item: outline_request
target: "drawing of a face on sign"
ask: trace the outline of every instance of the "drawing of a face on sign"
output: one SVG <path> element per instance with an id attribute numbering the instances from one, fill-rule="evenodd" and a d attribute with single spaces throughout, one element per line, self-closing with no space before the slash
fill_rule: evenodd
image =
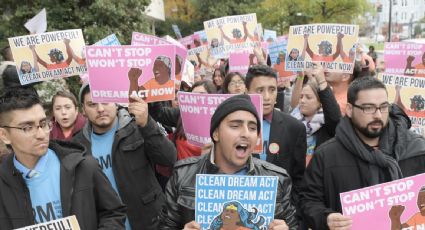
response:
<path id="1" fill-rule="evenodd" d="M 246 209 L 237 201 L 231 201 L 223 205 L 223 209 L 221 213 L 216 216 L 210 225 L 208 229 L 211 230 L 249 230 L 253 229 L 254 230 L 259 230 L 264 228 L 265 218 L 262 216 L 257 216 L 258 210 L 254 207 L 252 213 Z"/>
<path id="2" fill-rule="evenodd" d="M 171 68 L 171 59 L 165 56 L 160 56 L 155 59 L 155 60 L 153 68 L 153 73 L 157 82 L 161 85 L 164 84 L 169 80 L 170 80 Z"/>

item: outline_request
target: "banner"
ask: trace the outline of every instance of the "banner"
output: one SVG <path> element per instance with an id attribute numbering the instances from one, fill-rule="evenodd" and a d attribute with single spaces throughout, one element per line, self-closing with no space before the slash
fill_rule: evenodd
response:
<path id="1" fill-rule="evenodd" d="M 321 64 L 326 71 L 333 72 L 352 73 L 356 56 L 356 52 L 358 36 L 359 25 L 329 24 L 309 24 L 307 25 L 291 26 L 289 30 L 289 34 L 287 50 L 287 57 L 286 70 L 293 71 L 297 71 L 301 69 L 313 69 L 313 63 Z"/>
<path id="2" fill-rule="evenodd" d="M 192 34 L 194 35 L 190 35 L 178 40 L 181 44 L 185 46 L 188 50 L 194 48 L 195 48 L 195 40 L 197 40 L 200 44 L 200 36 L 197 34 Z"/>
<path id="3" fill-rule="evenodd" d="M 267 229 L 269 224 L 273 221 L 276 199 L 277 187 L 279 183 L 277 176 L 248 176 L 196 174 L 196 185 L 195 218 L 196 222 L 200 224 L 202 230 L 218 230 L 223 229 L 222 226 L 226 226 L 226 229 Z"/>
<path id="4" fill-rule="evenodd" d="M 202 45 L 208 45 L 208 40 L 207 35 L 205 30 L 201 30 L 201 31 L 194 32 L 194 35 L 198 37 L 199 37 L 200 40 L 198 41 L 200 41 Z"/>
<path id="5" fill-rule="evenodd" d="M 393 229 L 414 230 L 425 229 L 425 173 L 414 176 L 394 181 L 339 194 L 344 215 L 351 216 L 353 221 L 351 229 L 355 230 L 359 229 Z"/>
<path id="6" fill-rule="evenodd" d="M 277 32 L 273 30 L 264 29 L 264 35 L 263 37 L 264 41 L 265 41 L 269 43 L 275 42 L 277 38 Z"/>
<path id="7" fill-rule="evenodd" d="M 115 34 L 112 34 L 102 39 L 95 43 L 94 44 L 94 45 L 103 46 L 117 46 L 121 45 L 121 44 Z"/>
<path id="8" fill-rule="evenodd" d="M 55 220 L 35 225 L 33 225 L 17 229 L 15 230 L 56 230 L 60 230 L 58 229 L 65 230 L 80 230 L 80 226 L 79 225 L 75 215 Z"/>
<path id="9" fill-rule="evenodd" d="M 181 44 L 170 37 L 169 36 L 163 39 L 164 38 L 159 38 L 155 36 L 140 33 L 136 32 L 133 32 L 133 34 L 131 44 L 132 46 L 139 45 L 172 45 L 176 46 L 175 49 L 176 54 L 175 59 L 176 57 L 175 64 L 176 62 L 175 69 L 175 79 L 180 82 L 182 77 L 182 73 L 184 72 L 184 64 L 187 57 L 187 51 Z"/>
<path id="10" fill-rule="evenodd" d="M 385 69 L 385 73 L 401 75 L 420 77 L 425 77 L 425 44 L 414 43 L 398 42 L 386 42 L 384 48 L 384 55 Z"/>
<path id="11" fill-rule="evenodd" d="M 188 142 L 194 145 L 202 147 L 204 144 L 212 142 L 210 136 L 210 124 L 211 118 L 219 104 L 228 98 L 235 95 L 229 94 L 203 94 L 179 92 L 177 96 L 184 130 L 187 138 Z M 262 100 L 261 95 L 255 94 L 250 95 L 252 103 L 253 103 L 257 110 L 259 117 L 262 117 L 263 111 Z M 262 135 L 260 133 L 254 153 L 262 153 Z"/>
<path id="12" fill-rule="evenodd" d="M 24 26 L 31 34 L 38 34 L 46 32 L 47 28 L 47 15 L 46 10 L 44 7 L 39 13 L 25 23 Z"/>
<path id="13" fill-rule="evenodd" d="M 254 59 L 256 58 L 255 55 L 248 50 L 244 50 L 240 51 L 237 51 L 229 54 L 229 60 L 228 58 L 229 64 L 229 72 L 238 72 L 244 75 L 246 74 L 250 66 L 255 64 L 256 63 Z"/>
<path id="14" fill-rule="evenodd" d="M 181 39 L 182 37 L 181 33 L 178 26 L 174 24 L 173 23 L 172 28 L 175 34 L 177 39 Z"/>
<path id="15" fill-rule="evenodd" d="M 421 135 L 425 136 L 425 78 L 416 77 L 412 77 L 400 75 L 384 74 L 380 73 L 378 77 L 386 86 L 389 100 L 401 107 L 411 120 L 412 126 L 411 130 Z"/>
<path id="16" fill-rule="evenodd" d="M 175 46 L 171 45 L 151 46 L 90 46 L 86 47 L 87 66 L 88 70 L 92 97 L 94 102 L 103 103 L 109 102 L 118 103 L 129 103 L 128 96 L 133 95 L 143 98 L 147 102 L 172 100 L 175 96 L 174 75 L 175 55 Z"/>
<path id="17" fill-rule="evenodd" d="M 82 54 L 85 44 L 81 29 L 70 30 L 51 32 L 17 37 L 9 38 L 9 43 L 17 70 L 21 84 L 23 85 L 36 82 L 76 75 L 86 72 L 85 61 Z"/>
<path id="18" fill-rule="evenodd" d="M 261 39 L 260 35 L 262 34 L 256 30 L 257 26 L 257 21 L 256 14 L 248 14 L 244 15 L 228 16 L 205 21 L 204 24 L 205 32 L 206 32 L 211 49 L 211 53 L 213 56 L 221 54 L 227 54 L 239 50 L 247 49 L 251 49 L 260 46 Z"/>

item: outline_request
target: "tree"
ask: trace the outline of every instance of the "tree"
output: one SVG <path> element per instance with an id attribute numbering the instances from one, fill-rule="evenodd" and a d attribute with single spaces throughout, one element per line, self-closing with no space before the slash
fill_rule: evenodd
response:
<path id="1" fill-rule="evenodd" d="M 145 8 L 150 2 L 150 0 L 122 0 L 118 1 L 110 0 L 69 0 L 65 1 L 57 0 L 34 0 L 25 2 L 13 0 L 2 0 L 2 4 L 0 4 L 0 11 L 3 12 L 2 21 L 0 25 L 0 36 L 2 48 L 7 42 L 7 38 L 17 36 L 29 34 L 24 26 L 25 22 L 39 12 L 42 8 L 46 8 L 48 24 L 48 31 L 64 30 L 82 28 L 86 43 L 91 44 L 100 39 L 114 32 L 123 44 L 130 44 L 131 36 L 132 31 L 146 32 L 149 31 L 149 26 L 143 14 Z"/>

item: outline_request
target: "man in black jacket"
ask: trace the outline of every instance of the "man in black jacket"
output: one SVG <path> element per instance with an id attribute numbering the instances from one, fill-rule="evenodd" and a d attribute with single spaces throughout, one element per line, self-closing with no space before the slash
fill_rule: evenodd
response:
<path id="1" fill-rule="evenodd" d="M 425 140 L 420 136 L 409 131 L 410 121 L 406 114 L 395 105 L 391 106 L 388 101 L 388 97 L 385 85 L 377 79 L 369 77 L 365 77 L 354 80 L 348 90 L 348 100 L 346 117 L 341 120 L 336 129 L 336 136 L 318 148 L 314 157 L 306 170 L 300 197 L 302 213 L 309 226 L 313 229 L 350 229 L 352 222 L 352 218 L 341 215 L 340 193 L 395 180 L 425 172 Z"/>
<path id="2" fill-rule="evenodd" d="M 134 96 L 127 110 L 123 108 L 117 110 L 117 105 L 113 103 L 93 103 L 88 84 L 80 89 L 79 99 L 83 109 L 83 113 L 88 119 L 87 125 L 74 136 L 73 140 L 84 145 L 87 149 L 88 154 L 93 155 L 98 161 L 102 169 L 122 199 L 123 203 L 127 205 L 127 214 L 126 229 L 157 229 L 158 215 L 165 200 L 163 192 L 155 176 L 154 165 L 173 166 L 177 158 L 176 148 L 161 132 L 157 124 L 148 114 L 147 104 L 141 99 Z"/>
<path id="3" fill-rule="evenodd" d="M 0 229 L 5 230 L 18 228 L 54 220 L 75 214 L 81 229 L 124 229 L 125 209 L 118 196 L 93 158 L 89 156 L 84 156 L 84 147 L 78 144 L 62 142 L 49 142 L 49 132 L 51 128 L 51 124 L 47 119 L 39 99 L 36 95 L 24 89 L 17 89 L 6 92 L 0 99 L 0 139 L 12 147 L 13 154 L 6 155 L 0 167 Z"/>
<path id="4" fill-rule="evenodd" d="M 254 155 L 261 159 L 274 164 L 285 169 L 291 177 L 294 184 L 293 195 L 292 197 L 294 204 L 297 204 L 297 196 L 304 172 L 306 163 L 306 152 L 307 148 L 306 135 L 306 130 L 303 124 L 291 116 L 275 109 L 274 106 L 276 102 L 277 92 L 277 76 L 273 69 L 264 65 L 257 65 L 249 68 L 247 73 L 245 82 L 249 93 L 256 94 L 261 94 L 263 99 L 263 128 L 262 132 L 263 142 L 263 153 Z"/>
<path id="5" fill-rule="evenodd" d="M 297 221 L 295 217 L 295 209 L 290 202 L 292 182 L 285 170 L 272 164 L 253 158 L 251 154 L 256 145 L 261 126 L 260 119 L 254 106 L 247 95 L 238 95 L 228 99 L 218 106 L 211 120 L 210 134 L 214 144 L 210 153 L 196 158 L 188 158 L 178 162 L 175 166 L 174 172 L 167 185 L 166 190 L 167 204 L 165 209 L 161 214 L 161 219 L 160 229 L 171 229 L 200 230 L 200 225 L 194 221 L 195 217 L 195 182 L 196 174 L 231 174 L 261 176 L 278 176 L 279 180 L 275 213 L 275 220 L 270 224 L 269 229 L 292 229 L 296 229 L 297 225 Z"/>

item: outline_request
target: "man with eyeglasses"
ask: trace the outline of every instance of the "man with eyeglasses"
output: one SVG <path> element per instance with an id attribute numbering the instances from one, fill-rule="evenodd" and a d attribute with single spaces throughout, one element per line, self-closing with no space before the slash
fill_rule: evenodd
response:
<path id="1" fill-rule="evenodd" d="M 81 229 L 124 229 L 125 209 L 118 196 L 93 158 L 88 156 L 84 156 L 85 148 L 78 144 L 58 141 L 49 141 L 49 134 L 52 126 L 46 116 L 39 98 L 30 91 L 23 89 L 14 89 L 3 94 L 0 98 L 0 139 L 12 149 L 14 154 L 6 155 L 0 166 L 0 230 L 13 229 L 50 221 L 75 214 Z"/>
<path id="2" fill-rule="evenodd" d="M 371 77 L 363 77 L 353 81 L 348 89 L 346 117 L 342 118 L 336 129 L 336 136 L 319 147 L 306 170 L 300 196 L 300 203 L 303 216 L 310 228 L 315 229 L 351 229 L 352 219 L 347 216 L 343 216 L 340 201 L 340 193 L 395 180 L 425 172 L 425 140 L 420 136 L 408 130 L 411 124 L 407 115 L 398 106 L 389 104 L 385 85 L 380 81 Z"/>

